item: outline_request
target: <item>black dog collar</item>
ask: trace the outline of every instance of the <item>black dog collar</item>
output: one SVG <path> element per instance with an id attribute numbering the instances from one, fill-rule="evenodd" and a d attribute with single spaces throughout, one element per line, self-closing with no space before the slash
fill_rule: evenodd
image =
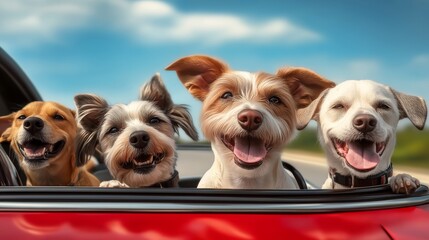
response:
<path id="1" fill-rule="evenodd" d="M 178 187 L 179 177 L 178 171 L 175 170 L 170 179 L 167 180 L 159 183 L 156 183 L 150 186 L 147 187 L 149 188 L 167 188 Z"/>
<path id="2" fill-rule="evenodd" d="M 388 168 L 384 171 L 379 173 L 379 174 L 369 176 L 366 178 L 360 178 L 353 176 L 349 175 L 345 176 L 335 172 L 335 169 L 330 169 L 329 175 L 333 182 L 340 184 L 344 186 L 352 188 L 355 187 L 364 187 L 378 185 L 382 185 L 388 183 L 388 178 L 392 176 L 393 175 L 393 171 L 392 164 L 390 164 Z"/>

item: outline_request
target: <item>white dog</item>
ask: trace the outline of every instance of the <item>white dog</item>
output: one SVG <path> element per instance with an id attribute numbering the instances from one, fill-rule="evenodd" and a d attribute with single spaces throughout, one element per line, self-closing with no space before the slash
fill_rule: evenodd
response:
<path id="1" fill-rule="evenodd" d="M 322 94 L 306 108 L 298 111 L 298 128 L 303 129 L 312 118 L 318 122 L 318 131 L 320 142 L 326 153 L 328 164 L 330 169 L 329 176 L 322 188 L 329 189 L 337 189 L 368 186 L 384 184 L 390 182 L 393 191 L 397 193 L 409 193 L 414 191 L 420 184 L 418 180 L 407 174 L 402 174 L 392 177 L 391 157 L 395 146 L 397 124 L 400 119 L 407 118 L 420 130 L 424 127 L 427 114 L 427 108 L 425 102 L 422 98 L 403 94 L 396 91 L 387 86 L 368 80 L 355 81 L 350 80 L 342 83 L 331 89 L 327 90 Z"/>
<path id="2" fill-rule="evenodd" d="M 281 153 L 285 145 L 292 137 L 296 128 L 296 108 L 307 106 L 314 99 L 326 88 L 334 84 L 311 71 L 303 68 L 282 68 L 275 75 L 261 72 L 253 73 L 230 70 L 223 62 L 207 56 L 190 56 L 177 60 L 166 69 L 176 71 L 180 80 L 191 94 L 203 102 L 203 107 L 201 115 L 201 125 L 206 138 L 211 141 L 212 147 L 215 157 L 213 165 L 203 176 L 198 186 L 200 188 L 271 188 L 275 189 L 286 188 L 297 188 L 296 181 L 286 173 L 282 166 L 281 159 Z"/>

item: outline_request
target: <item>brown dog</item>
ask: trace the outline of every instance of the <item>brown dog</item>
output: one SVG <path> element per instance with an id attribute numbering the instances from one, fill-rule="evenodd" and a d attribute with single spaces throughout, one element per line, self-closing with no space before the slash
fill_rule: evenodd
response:
<path id="1" fill-rule="evenodd" d="M 76 166 L 75 143 L 78 128 L 75 118 L 75 112 L 55 102 L 45 102 L 37 101 L 28 104 L 21 110 L 2 117 L 0 117 L 0 142 L 9 141 L 19 159 L 20 165 L 26 174 L 28 186 L 98 186 L 99 182 L 97 178 L 88 172 L 82 167 Z"/>

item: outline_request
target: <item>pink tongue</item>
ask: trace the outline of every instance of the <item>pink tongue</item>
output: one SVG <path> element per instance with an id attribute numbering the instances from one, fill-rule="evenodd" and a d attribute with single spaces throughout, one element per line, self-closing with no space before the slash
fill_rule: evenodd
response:
<path id="1" fill-rule="evenodd" d="M 376 144 L 372 143 L 362 143 L 350 142 L 349 144 L 348 142 L 349 149 L 346 155 L 346 160 L 350 165 L 359 170 L 366 170 L 374 168 L 379 163 L 380 159 L 379 155 L 376 152 Z"/>
<path id="2" fill-rule="evenodd" d="M 264 145 L 264 143 L 256 139 L 252 138 L 246 138 L 236 137 L 235 140 L 234 152 L 235 156 L 241 160 L 242 161 L 248 163 L 254 163 L 260 161 L 266 157 L 267 151 Z"/>

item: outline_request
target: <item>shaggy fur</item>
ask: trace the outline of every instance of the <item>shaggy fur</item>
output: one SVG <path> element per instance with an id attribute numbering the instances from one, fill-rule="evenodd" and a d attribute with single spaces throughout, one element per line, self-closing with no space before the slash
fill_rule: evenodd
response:
<path id="1" fill-rule="evenodd" d="M 150 82 L 141 88 L 139 101 L 134 101 L 127 105 L 123 104 L 118 104 L 111 106 L 101 97 L 90 94 L 83 94 L 75 96 L 79 123 L 83 129 L 80 133 L 79 137 L 78 154 L 84 158 L 91 155 L 97 147 L 101 150 L 107 167 L 115 180 L 102 182 L 100 186 L 107 187 L 147 187 L 170 179 L 174 174 L 176 162 L 176 149 L 174 136 L 180 126 L 193 140 L 197 140 L 198 136 L 192 121 L 192 117 L 185 106 L 174 104 L 159 75 L 155 75 Z"/>

